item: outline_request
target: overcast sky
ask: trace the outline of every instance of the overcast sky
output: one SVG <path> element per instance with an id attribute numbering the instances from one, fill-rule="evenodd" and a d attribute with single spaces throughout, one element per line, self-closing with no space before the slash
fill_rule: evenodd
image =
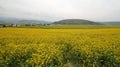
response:
<path id="1" fill-rule="evenodd" d="M 84 19 L 96 21 L 120 21 L 120 0 L 0 0 L 0 17 L 10 17 L 30 19 L 45 20 L 50 21 L 54 21 L 64 19 Z"/>

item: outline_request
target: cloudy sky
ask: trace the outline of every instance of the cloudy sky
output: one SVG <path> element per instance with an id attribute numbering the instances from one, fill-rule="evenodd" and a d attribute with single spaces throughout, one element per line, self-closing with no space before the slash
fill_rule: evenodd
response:
<path id="1" fill-rule="evenodd" d="M 120 0 L 0 0 L 0 17 L 8 17 L 17 18 L 34 19 L 41 20 L 54 21 L 64 19 L 84 19 L 96 21 L 120 21 Z"/>

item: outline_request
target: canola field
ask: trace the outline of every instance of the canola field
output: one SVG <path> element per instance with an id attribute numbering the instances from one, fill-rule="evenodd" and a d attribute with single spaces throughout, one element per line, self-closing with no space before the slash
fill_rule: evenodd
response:
<path id="1" fill-rule="evenodd" d="M 120 28 L 113 28 L 95 29 L 49 29 L 21 28 L 0 28 L 0 67 L 120 67 Z"/>

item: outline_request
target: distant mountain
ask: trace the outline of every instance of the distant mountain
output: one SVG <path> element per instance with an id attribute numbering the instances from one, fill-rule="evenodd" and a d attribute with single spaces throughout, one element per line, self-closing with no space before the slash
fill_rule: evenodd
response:
<path id="1" fill-rule="evenodd" d="M 11 23 L 16 24 L 23 23 L 27 24 L 31 23 L 44 24 L 49 23 L 51 22 L 40 20 L 35 20 L 23 19 L 11 18 L 6 18 L 0 17 L 0 23 Z"/>
<path id="2" fill-rule="evenodd" d="M 47 21 L 37 20 L 21 20 L 18 22 L 23 23 L 33 23 L 40 24 L 38 23 L 44 24 L 51 23 Z"/>
<path id="3" fill-rule="evenodd" d="M 16 23 L 20 20 L 19 19 L 13 18 L 8 18 L 0 17 L 0 23 Z"/>
<path id="4" fill-rule="evenodd" d="M 118 22 L 102 22 L 103 24 L 114 25 L 120 25 L 120 21 Z"/>
<path id="5" fill-rule="evenodd" d="M 55 24 L 68 25 L 101 25 L 103 24 L 99 23 L 87 20 L 79 19 L 67 19 L 59 21 L 52 23 Z"/>

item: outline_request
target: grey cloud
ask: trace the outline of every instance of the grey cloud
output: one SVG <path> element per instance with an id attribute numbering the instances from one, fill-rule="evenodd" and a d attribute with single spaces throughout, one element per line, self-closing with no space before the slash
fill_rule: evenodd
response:
<path id="1" fill-rule="evenodd" d="M 120 12 L 119 14 L 120 8 L 120 0 L 0 0 L 0 17 L 5 16 L 5 17 L 9 17 L 26 18 L 34 19 L 45 20 L 56 21 L 56 20 L 72 18 L 83 19 L 85 19 L 97 21 L 116 21 L 120 20 Z"/>

